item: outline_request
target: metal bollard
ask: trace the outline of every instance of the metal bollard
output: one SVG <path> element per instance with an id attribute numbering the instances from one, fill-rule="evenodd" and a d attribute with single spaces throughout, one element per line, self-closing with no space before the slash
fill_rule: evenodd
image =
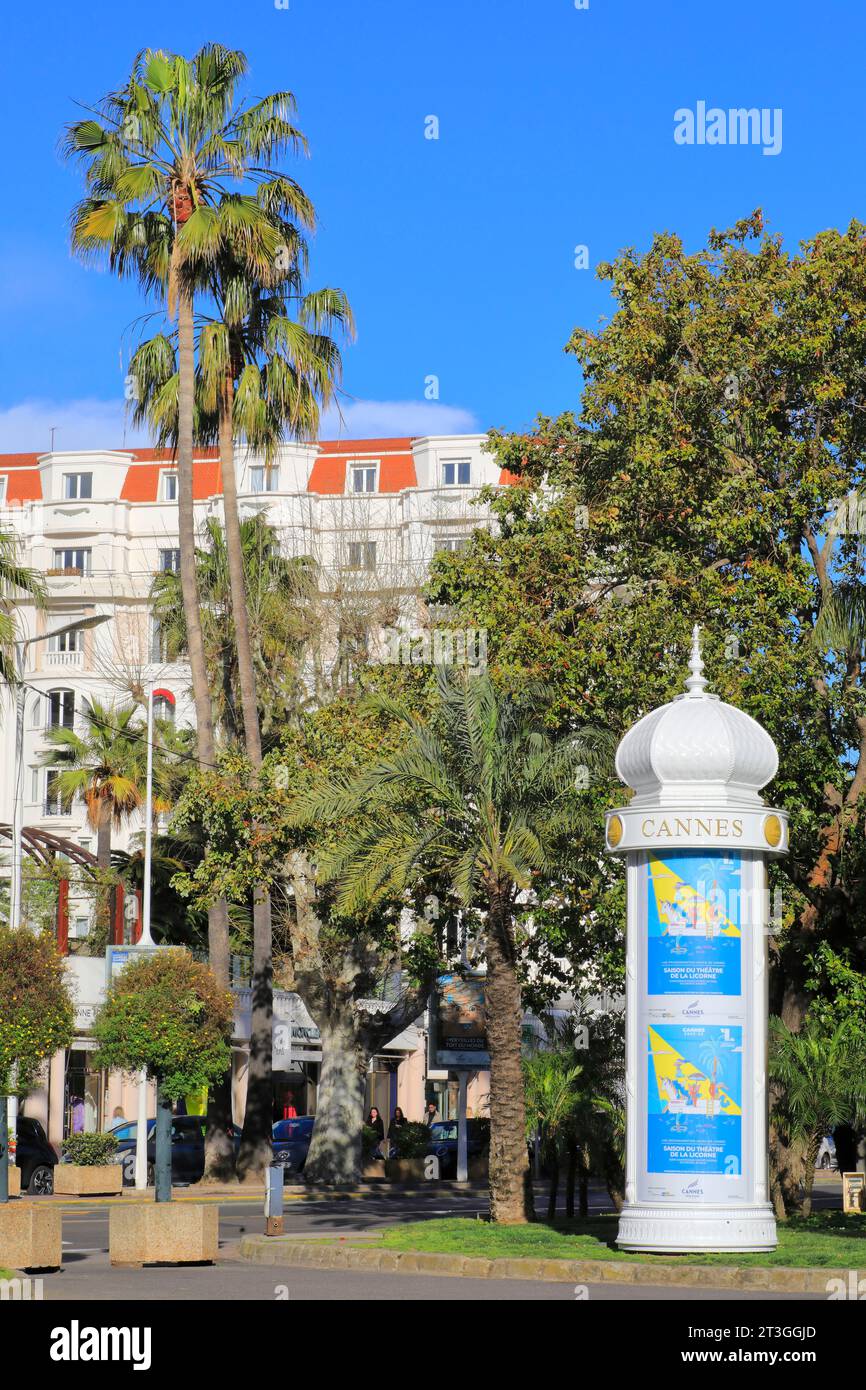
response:
<path id="1" fill-rule="evenodd" d="M 266 1171 L 265 1205 L 264 1210 L 266 1221 L 265 1235 L 270 1236 L 282 1235 L 284 1230 L 283 1206 L 284 1186 L 284 1167 L 280 1164 L 271 1164 Z"/>

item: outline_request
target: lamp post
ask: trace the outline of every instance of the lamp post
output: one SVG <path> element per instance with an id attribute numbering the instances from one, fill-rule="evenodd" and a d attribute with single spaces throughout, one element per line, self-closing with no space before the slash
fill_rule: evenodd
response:
<path id="1" fill-rule="evenodd" d="M 751 717 L 707 692 L 696 626 L 685 694 L 644 716 L 623 738 L 616 755 L 617 773 L 636 794 L 628 805 L 607 814 L 607 851 L 625 858 L 627 882 L 626 1017 L 626 1196 L 616 1241 L 624 1249 L 659 1252 L 769 1250 L 776 1246 L 775 1218 L 768 1197 L 767 1110 L 767 930 L 769 914 L 766 861 L 787 852 L 787 813 L 767 807 L 758 793 L 778 772 L 778 756 L 772 739 Z"/>
<path id="2" fill-rule="evenodd" d="M 145 815 L 145 851 L 144 855 L 141 932 L 136 946 L 149 947 L 155 946 L 150 932 L 152 859 L 152 785 L 153 773 L 153 684 L 149 681 L 147 707 L 147 733 Z M 134 1173 L 134 1184 L 137 1190 L 146 1190 L 147 1183 L 147 1072 L 141 1069 L 137 1079 L 137 1113 Z"/>

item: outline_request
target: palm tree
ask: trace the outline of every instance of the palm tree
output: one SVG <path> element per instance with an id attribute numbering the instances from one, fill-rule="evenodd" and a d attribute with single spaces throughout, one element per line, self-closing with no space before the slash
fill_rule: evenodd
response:
<path id="1" fill-rule="evenodd" d="M 226 244 L 243 240 L 245 263 L 271 274 L 283 244 L 276 224 L 284 217 L 291 226 L 309 216 L 309 202 L 294 182 L 267 165 L 282 152 L 306 149 L 304 137 L 291 121 L 296 102 L 289 91 L 277 92 L 247 107 L 236 102 L 236 84 L 248 69 L 244 53 L 208 43 L 191 60 L 159 49 L 140 52 L 123 88 L 105 97 L 94 112 L 67 128 L 65 152 L 86 164 L 86 196 L 72 214 L 72 246 L 83 258 L 105 258 L 116 274 L 136 277 L 147 292 L 157 293 L 178 316 L 177 415 L 178 517 L 182 588 L 196 716 L 199 760 L 204 767 L 215 762 L 215 746 L 195 573 L 195 533 L 192 465 L 194 441 L 194 296 L 201 279 Z M 211 964 L 221 983 L 228 983 L 228 927 L 225 904 L 212 914 L 209 933 Z"/>
<path id="2" fill-rule="evenodd" d="M 49 731 L 48 740 L 53 747 L 42 755 L 41 764 L 57 770 L 56 782 L 60 798 L 70 800 L 76 795 L 82 796 L 86 805 L 87 822 L 97 835 L 97 862 L 101 877 L 97 918 L 101 931 L 107 935 L 112 918 L 110 882 L 112 829 L 118 829 L 141 805 L 146 766 L 146 730 L 133 705 L 115 706 L 94 700 L 85 703 L 84 714 L 85 729 L 82 735 L 72 728 L 59 728 Z"/>
<path id="3" fill-rule="evenodd" d="M 402 751 L 375 764 L 352 782 L 332 784 L 298 803 L 297 820 L 320 816 L 341 825 L 363 810 L 362 830 L 348 833 L 319 865 L 325 876 L 336 880 L 338 909 L 349 915 L 380 898 L 398 898 L 421 880 L 444 879 L 456 901 L 467 907 L 480 905 L 485 913 L 486 1005 L 490 1069 L 491 1144 L 490 1161 L 491 1215 L 496 1222 L 515 1223 L 533 1219 L 532 1193 L 525 1139 L 525 1108 L 521 1059 L 521 944 L 514 918 L 519 896 L 531 890 L 567 849 L 593 830 L 575 787 L 585 769 L 598 770 L 609 754 L 610 740 L 605 732 L 587 728 L 554 738 L 543 724 L 544 692 L 533 686 L 518 696 L 498 693 L 489 675 L 439 669 L 438 704 L 428 721 L 393 700 L 379 696 L 375 704 L 404 726 Z"/>
<path id="4" fill-rule="evenodd" d="M 582 1069 L 562 1052 L 543 1050 L 524 1060 L 524 1069 L 527 1141 L 531 1143 L 537 1131 L 541 1133 L 542 1152 L 550 1169 L 550 1182 L 547 1217 L 551 1221 L 555 1220 L 561 1158 L 564 1146 L 582 1100 L 576 1085 Z"/>
<path id="5" fill-rule="evenodd" d="M 769 1075 L 778 1092 L 772 1121 L 789 1142 L 799 1143 L 803 1147 L 802 1214 L 807 1217 L 811 1214 L 812 1194 L 816 1162 L 822 1139 L 840 1124 L 861 1124 L 866 1108 L 866 1041 L 861 1030 L 850 1019 L 829 1032 L 809 1020 L 797 1034 L 790 1031 L 780 1018 L 771 1018 L 770 1026 Z"/>
<path id="6" fill-rule="evenodd" d="M 19 541 L 15 534 L 0 532 L 0 677 L 10 686 L 17 682 L 18 676 L 12 646 L 16 637 L 16 607 L 23 597 L 28 597 L 40 607 L 44 605 L 45 597 L 44 584 L 38 572 L 19 563 L 18 554 Z"/>

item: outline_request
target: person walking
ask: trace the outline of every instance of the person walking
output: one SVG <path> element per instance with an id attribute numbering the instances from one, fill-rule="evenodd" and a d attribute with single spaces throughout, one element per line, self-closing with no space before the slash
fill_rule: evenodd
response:
<path id="1" fill-rule="evenodd" d="M 430 1100 L 427 1104 L 424 1117 L 424 1122 L 428 1127 L 439 1119 L 439 1113 L 435 1101 Z"/>

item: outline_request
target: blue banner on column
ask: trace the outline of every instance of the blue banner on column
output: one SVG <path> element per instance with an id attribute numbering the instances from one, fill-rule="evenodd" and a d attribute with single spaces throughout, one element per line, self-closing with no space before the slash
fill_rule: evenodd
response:
<path id="1" fill-rule="evenodd" d="M 648 1028 L 647 1059 L 647 1102 L 648 1172 L 670 1174 L 695 1173 L 734 1176 L 742 1171 L 742 1029 L 738 1026 L 692 1025 L 653 1025 Z"/>
<path id="2" fill-rule="evenodd" d="M 737 996 L 741 990 L 741 860 L 739 855 L 700 851 L 661 856 L 650 855 L 647 867 L 648 976 L 647 987 L 649 995 L 668 995 L 678 993 Z"/>

